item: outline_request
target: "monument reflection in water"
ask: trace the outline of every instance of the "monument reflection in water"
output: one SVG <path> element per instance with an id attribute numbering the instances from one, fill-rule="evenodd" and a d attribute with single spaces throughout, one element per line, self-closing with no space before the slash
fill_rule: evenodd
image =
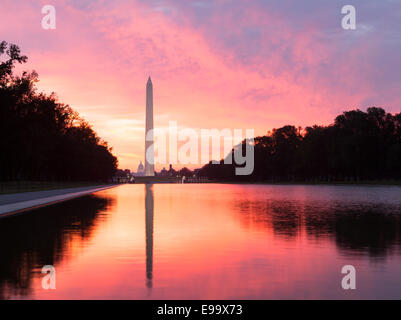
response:
<path id="1" fill-rule="evenodd" d="M 153 235 L 154 213 L 154 200 L 153 193 L 152 184 L 145 184 L 146 191 L 145 198 L 145 204 L 146 226 L 146 269 L 147 287 L 152 289 L 152 284 L 153 262 Z"/>

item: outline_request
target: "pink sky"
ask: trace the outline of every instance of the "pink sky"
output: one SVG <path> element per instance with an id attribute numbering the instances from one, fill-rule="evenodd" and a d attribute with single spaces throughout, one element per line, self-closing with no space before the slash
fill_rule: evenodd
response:
<path id="1" fill-rule="evenodd" d="M 38 89 L 48 92 L 56 92 L 60 100 L 77 110 L 112 147 L 119 159 L 120 167 L 134 169 L 144 157 L 145 88 L 147 77 L 151 75 L 154 86 L 155 127 L 166 127 L 171 120 L 176 121 L 180 127 L 198 128 L 253 128 L 258 136 L 264 134 L 270 129 L 288 124 L 304 126 L 315 124 L 329 124 L 342 111 L 359 107 L 380 106 L 391 112 L 400 112 L 401 100 L 398 90 L 401 86 L 399 26 L 395 28 L 395 23 L 400 16 L 401 10 L 393 10 L 387 0 L 381 3 L 381 16 L 377 17 L 368 1 L 355 1 L 358 17 L 357 31 L 341 29 L 341 4 L 335 1 L 325 6 L 313 0 L 301 7 L 300 2 L 285 0 L 271 5 L 260 1 L 122 1 L 41 1 L 3 0 L 0 15 L 0 27 L 1 39 L 19 45 L 30 60 L 24 69 L 35 69 L 39 74 Z M 41 7 L 48 4 L 54 5 L 57 13 L 56 30 L 41 29 Z"/>

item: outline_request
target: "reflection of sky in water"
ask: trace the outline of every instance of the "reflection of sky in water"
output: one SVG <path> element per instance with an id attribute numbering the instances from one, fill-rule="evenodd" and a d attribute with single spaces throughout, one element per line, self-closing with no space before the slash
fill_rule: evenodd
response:
<path id="1" fill-rule="evenodd" d="M 77 299 L 92 298 L 145 299 L 186 298 L 191 299 L 236 298 L 240 299 L 291 298 L 401 298 L 398 288 L 401 284 L 401 189 L 397 187 L 311 186 L 287 186 L 191 184 L 187 185 L 125 185 L 96 194 L 0 221 L 0 298 Z M 41 288 L 41 267 L 48 264 L 55 265 L 57 273 L 57 290 L 47 292 Z M 341 266 L 351 264 L 357 268 L 357 291 L 341 290 Z"/>

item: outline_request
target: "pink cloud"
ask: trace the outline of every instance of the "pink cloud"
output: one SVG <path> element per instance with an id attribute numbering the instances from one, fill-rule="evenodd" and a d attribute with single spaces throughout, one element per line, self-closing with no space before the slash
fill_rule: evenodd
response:
<path id="1" fill-rule="evenodd" d="M 195 25 L 191 13 L 174 12 L 169 15 L 139 1 L 122 2 L 116 5 L 101 1 L 80 8 L 67 1 L 57 1 L 57 28 L 54 32 L 40 29 L 41 2 L 34 5 L 23 2 L 5 0 L 2 11 L 0 30 L 10 36 L 7 40 L 17 43 L 30 58 L 29 68 L 35 68 L 40 75 L 39 89 L 57 92 L 61 100 L 79 111 L 114 148 L 122 167 L 135 168 L 143 156 L 144 133 L 140 126 L 144 121 L 145 83 L 148 75 L 152 76 L 155 89 L 155 126 L 166 126 L 169 120 L 176 120 L 183 126 L 198 128 L 254 128 L 257 134 L 263 134 L 272 128 L 287 124 L 305 125 L 330 123 L 335 115 L 347 108 L 360 107 L 376 88 L 360 74 L 370 74 L 372 67 L 368 58 L 364 59 L 364 53 L 372 47 L 372 43 L 365 42 L 346 50 L 328 37 L 324 38 L 316 25 L 310 24 L 303 30 L 295 30 L 286 17 L 263 9 L 254 4 L 237 11 L 229 10 L 224 14 L 212 13 L 202 25 Z M 391 103 L 399 106 L 400 100 L 394 96 L 377 98 L 379 104 Z M 255 38 L 243 36 L 244 30 L 255 30 Z M 224 41 L 219 37 L 225 35 Z"/>

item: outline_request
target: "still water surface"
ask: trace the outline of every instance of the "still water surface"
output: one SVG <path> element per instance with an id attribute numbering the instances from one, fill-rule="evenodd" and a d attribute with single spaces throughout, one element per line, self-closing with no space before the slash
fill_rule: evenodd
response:
<path id="1" fill-rule="evenodd" d="M 401 298 L 401 188 L 397 187 L 231 185 L 219 184 L 177 184 L 173 185 L 126 185 L 14 217 L 0 220 L 0 298 L 7 299 L 273 299 Z M 352 265 L 357 269 L 356 290 L 342 290 L 341 285 L 341 268 L 345 265 Z M 56 269 L 56 290 L 43 290 L 41 268 L 45 265 L 54 265 Z"/>

